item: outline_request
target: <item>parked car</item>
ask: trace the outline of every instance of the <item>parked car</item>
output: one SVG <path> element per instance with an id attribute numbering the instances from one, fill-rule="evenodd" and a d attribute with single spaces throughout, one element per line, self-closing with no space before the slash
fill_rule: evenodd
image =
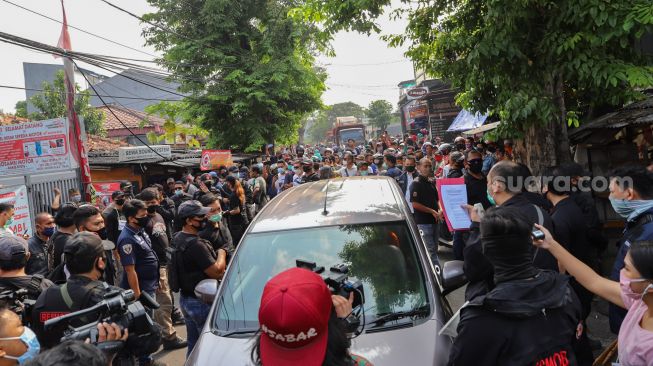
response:
<path id="1" fill-rule="evenodd" d="M 200 338 L 186 364 L 191 365 L 249 365 L 253 337 L 259 329 L 258 310 L 263 287 L 268 280 L 282 271 L 297 265 L 298 260 L 311 262 L 327 268 L 344 263 L 349 269 L 348 275 L 362 281 L 365 301 L 360 315 L 363 332 L 352 340 L 352 352 L 368 359 L 376 366 L 409 364 L 420 365 L 444 365 L 448 359 L 452 338 L 437 333 L 453 314 L 443 293 L 463 285 L 461 264 L 447 266 L 446 274 L 440 277 L 440 266 L 432 264 L 399 186 L 393 179 L 386 177 L 353 177 L 320 181 L 300 186 L 285 192 L 270 201 L 252 222 L 240 243 L 220 285 L 207 279 L 196 288 L 196 293 L 206 301 L 213 301 L 211 313 Z"/>

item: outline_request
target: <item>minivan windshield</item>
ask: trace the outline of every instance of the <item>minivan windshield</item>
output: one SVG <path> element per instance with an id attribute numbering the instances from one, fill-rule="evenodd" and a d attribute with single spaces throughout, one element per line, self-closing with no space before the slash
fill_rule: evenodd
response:
<path id="1" fill-rule="evenodd" d="M 421 309 L 430 309 L 425 274 L 416 252 L 416 246 L 405 222 L 371 224 L 334 226 L 249 234 L 241 244 L 223 284 L 214 319 L 214 325 L 219 331 L 228 332 L 258 328 L 258 310 L 263 289 L 266 282 L 279 273 L 295 266 L 298 259 L 315 263 L 328 269 L 341 263 L 349 266 L 349 276 L 362 281 L 365 299 L 365 320 L 369 323 L 384 315 Z M 396 320 L 405 323 L 411 319 Z"/>

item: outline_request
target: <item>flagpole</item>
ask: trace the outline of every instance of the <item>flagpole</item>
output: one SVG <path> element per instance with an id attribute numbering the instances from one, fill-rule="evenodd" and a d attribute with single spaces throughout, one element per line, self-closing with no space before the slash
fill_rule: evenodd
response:
<path id="1" fill-rule="evenodd" d="M 67 116 L 69 124 L 69 142 L 71 153 L 79 166 L 79 175 L 81 186 L 81 192 L 87 196 L 85 200 L 90 201 L 88 196 L 90 193 L 89 186 L 91 182 L 90 168 L 87 153 L 82 134 L 85 133 L 85 129 L 75 110 L 75 93 L 74 64 L 71 58 L 64 56 L 63 60 L 64 68 L 64 80 L 66 88 L 66 100 Z M 63 24 L 58 46 L 68 51 L 72 50 L 64 4 L 64 0 L 61 0 L 63 16 Z"/>

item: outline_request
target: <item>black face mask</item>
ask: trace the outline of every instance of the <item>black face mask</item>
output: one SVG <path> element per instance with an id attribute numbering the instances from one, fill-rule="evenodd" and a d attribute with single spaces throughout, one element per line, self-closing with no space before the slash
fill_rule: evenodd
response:
<path id="1" fill-rule="evenodd" d="M 97 231 L 92 231 L 87 229 L 87 230 L 96 234 L 103 240 L 107 240 L 108 235 L 107 232 L 106 227 L 103 227 L 103 228 Z"/>
<path id="2" fill-rule="evenodd" d="M 143 228 L 147 226 L 150 221 L 150 217 L 149 216 L 145 216 L 145 217 L 138 218 L 136 219 L 139 227 Z"/>
<path id="3" fill-rule="evenodd" d="M 532 264 L 533 256 L 530 249 L 531 243 L 529 243 L 527 238 L 505 235 L 507 236 L 483 237 L 481 238 L 483 253 L 494 267 L 494 282 L 497 283 L 513 280 L 530 278 L 536 275 L 538 271 Z"/>
<path id="4" fill-rule="evenodd" d="M 477 174 L 481 173 L 483 164 L 482 160 L 478 159 L 473 159 L 468 162 L 469 166 L 469 169 L 472 173 Z"/>
<path id="5" fill-rule="evenodd" d="M 193 220 L 193 224 L 192 226 L 198 230 L 199 231 L 200 231 L 204 230 L 207 226 L 207 221 L 205 218 L 203 221 L 199 222 L 199 226 L 195 226 L 195 222 L 198 222 L 195 220 Z"/>
<path id="6" fill-rule="evenodd" d="M 465 145 L 463 144 L 456 144 L 456 149 L 460 151 L 463 150 L 465 150 Z"/>
<path id="7" fill-rule="evenodd" d="M 151 214 L 155 213 L 159 206 L 160 205 L 151 205 L 147 207 L 147 212 Z"/>
<path id="8" fill-rule="evenodd" d="M 312 171 L 312 167 L 305 167 L 307 166 L 303 167 L 303 171 L 306 173 L 310 173 Z"/>
<path id="9" fill-rule="evenodd" d="M 113 202 L 117 203 L 115 204 L 120 206 L 124 205 L 125 201 L 125 199 L 118 199 Z"/>
<path id="10" fill-rule="evenodd" d="M 405 167 L 407 172 L 412 173 L 416 170 L 416 167 L 414 166 L 407 166 Z"/>
<path id="11" fill-rule="evenodd" d="M 495 147 L 488 147 L 487 150 L 490 153 L 495 153 L 496 149 Z"/>

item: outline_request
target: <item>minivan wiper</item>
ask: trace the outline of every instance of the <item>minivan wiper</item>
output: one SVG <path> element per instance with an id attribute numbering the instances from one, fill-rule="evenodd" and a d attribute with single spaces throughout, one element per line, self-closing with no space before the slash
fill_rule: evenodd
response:
<path id="1" fill-rule="evenodd" d="M 372 323 L 378 326 L 382 325 L 387 322 L 404 318 L 411 317 L 423 317 L 428 316 L 431 308 L 427 305 L 411 310 L 407 311 L 403 311 L 393 312 L 381 315 L 371 322 Z"/>
<path id="2" fill-rule="evenodd" d="M 260 329 L 256 328 L 240 328 L 242 329 L 238 329 L 221 333 L 220 336 L 227 337 L 235 335 L 241 335 L 252 334 L 256 333 Z"/>

